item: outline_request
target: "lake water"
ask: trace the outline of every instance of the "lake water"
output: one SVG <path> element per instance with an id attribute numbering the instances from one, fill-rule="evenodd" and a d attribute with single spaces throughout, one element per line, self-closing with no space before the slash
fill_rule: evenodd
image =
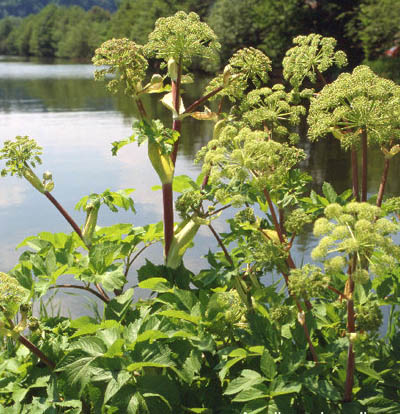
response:
<path id="1" fill-rule="evenodd" d="M 0 144 L 19 135 L 32 137 L 44 148 L 43 163 L 37 170 L 40 174 L 46 170 L 52 171 L 56 187 L 52 193 L 81 225 L 85 219 L 84 214 L 74 210 L 75 203 L 84 195 L 109 189 L 135 188 L 133 195 L 137 214 L 121 212 L 115 215 L 105 209 L 101 210 L 98 224 L 102 226 L 120 222 L 133 223 L 138 226 L 162 220 L 161 193 L 152 191 L 151 187 L 159 184 L 158 178 L 147 159 L 146 146 L 138 148 L 135 144 L 123 148 L 117 158 L 111 155 L 111 142 L 130 136 L 134 112 L 131 102 L 121 96 L 111 96 L 100 83 L 93 81 L 93 66 L 88 64 L 48 64 L 25 61 L 0 59 Z M 0 271 L 7 271 L 14 266 L 21 252 L 15 250 L 15 246 L 25 238 L 41 231 L 70 232 L 70 227 L 44 196 L 35 191 L 26 181 L 14 177 L 0 178 Z M 311 155 L 303 166 L 313 175 L 315 188 L 319 188 L 324 181 L 330 181 L 340 192 L 350 186 L 349 156 L 341 152 L 336 142 L 327 141 L 316 144 L 304 143 L 304 147 Z M 196 177 L 200 167 L 193 165 L 194 154 L 208 141 L 212 131 L 212 123 L 188 121 L 184 125 L 176 173 Z M 185 265 L 194 270 L 206 266 L 206 261 L 201 257 L 217 245 L 205 227 L 196 238 L 196 249 L 189 249 L 185 257 Z M 69 308 L 72 316 L 80 315 L 82 309 L 82 297 L 63 294 L 56 299 L 65 313 Z M 295 262 L 300 263 L 307 258 L 304 247 L 314 242 L 312 236 L 307 234 L 299 238 L 294 250 Z M 371 157 L 370 170 L 372 188 L 378 188 L 381 166 L 381 157 L 378 152 L 375 157 Z M 149 112 L 155 117 L 167 120 L 170 113 L 155 101 L 160 98 L 155 97 L 145 102 Z M 391 167 L 388 192 L 399 193 L 400 182 L 394 178 L 399 176 L 399 162 Z M 162 263 L 162 245 L 149 248 L 146 257 L 156 263 Z M 186 102 L 192 102 L 202 92 L 192 87 L 184 97 Z M 143 258 L 131 272 L 132 283 L 135 283 L 135 269 L 143 263 Z M 223 223 L 216 222 L 215 226 L 222 231 Z"/>

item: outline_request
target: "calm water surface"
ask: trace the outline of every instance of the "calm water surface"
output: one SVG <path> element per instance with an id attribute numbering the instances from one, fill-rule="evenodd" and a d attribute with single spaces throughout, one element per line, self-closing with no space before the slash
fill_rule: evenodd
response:
<path id="1" fill-rule="evenodd" d="M 44 148 L 43 163 L 37 170 L 40 174 L 46 170 L 52 171 L 55 182 L 55 188 L 52 193 L 81 225 L 84 220 L 84 214 L 73 210 L 76 203 L 84 195 L 109 189 L 135 188 L 134 197 L 137 214 L 125 213 L 114 214 L 104 209 L 100 212 L 99 225 L 104 226 L 119 222 L 131 222 L 137 225 L 161 221 L 161 193 L 149 190 L 152 186 L 160 184 L 147 159 L 146 146 L 138 148 L 135 144 L 123 148 L 117 157 L 111 157 L 111 142 L 131 136 L 131 125 L 135 115 L 131 103 L 121 96 L 111 96 L 102 85 L 93 81 L 93 66 L 88 64 L 48 64 L 0 59 L 0 144 L 19 135 L 27 135 L 35 139 Z M 26 181 L 13 177 L 0 180 L 0 271 L 7 271 L 14 266 L 21 251 L 16 251 L 14 247 L 25 238 L 41 231 L 70 232 L 70 227 L 44 196 L 35 191 Z M 304 165 L 313 175 L 316 189 L 325 181 L 333 182 L 340 192 L 350 186 L 349 160 L 333 140 L 316 144 L 304 143 L 304 147 L 311 155 Z M 176 175 L 185 174 L 196 177 L 200 168 L 193 165 L 193 156 L 206 143 L 211 133 L 211 124 L 206 122 L 198 123 L 188 121 L 183 129 L 181 151 L 178 159 Z M 197 238 L 196 249 L 189 250 L 185 257 L 185 265 L 194 270 L 207 265 L 202 255 L 217 245 L 206 230 L 202 228 Z M 65 312 L 69 309 L 73 317 L 83 312 L 83 301 L 81 297 L 63 294 L 56 297 Z M 305 246 L 314 242 L 310 234 L 301 237 L 294 249 L 295 259 L 299 264 L 306 259 Z M 370 175 L 375 180 L 370 183 L 377 189 L 381 167 L 381 156 L 377 153 L 375 157 L 371 157 Z M 156 103 L 155 99 L 146 103 L 149 112 L 155 117 L 168 120 L 169 112 Z M 388 192 L 399 193 L 399 163 L 392 167 Z M 162 246 L 155 246 L 148 250 L 147 258 L 157 263 L 162 263 Z M 202 92 L 193 90 L 184 95 L 188 103 L 194 100 Z M 134 268 L 130 276 L 134 284 L 135 272 Z M 216 227 L 222 230 L 224 225 L 216 223 Z M 138 261 L 137 267 L 144 262 Z"/>

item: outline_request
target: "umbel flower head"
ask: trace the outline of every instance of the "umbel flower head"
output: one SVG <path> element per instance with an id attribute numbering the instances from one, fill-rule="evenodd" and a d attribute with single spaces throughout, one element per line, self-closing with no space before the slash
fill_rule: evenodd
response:
<path id="1" fill-rule="evenodd" d="M 219 97 L 227 96 L 233 102 L 242 99 L 246 91 L 250 87 L 254 87 L 259 88 L 268 81 L 269 77 L 268 73 L 271 71 L 271 60 L 263 52 L 251 47 L 238 50 L 229 60 L 228 64 L 225 68 L 223 73 L 214 78 L 207 86 L 205 92 L 208 93 L 219 87 L 223 88 L 220 92 L 211 98 L 216 99 Z"/>
<path id="2" fill-rule="evenodd" d="M 253 131 L 247 127 L 241 127 L 237 124 L 230 124 L 221 130 L 199 153 L 197 159 L 204 161 L 203 172 L 209 175 L 209 182 L 218 184 L 222 179 L 233 185 L 246 185 L 251 184 L 262 190 L 267 187 L 271 190 L 277 190 L 284 184 L 288 173 L 295 164 L 305 158 L 305 154 L 303 150 L 268 139 L 268 134 L 262 131 Z"/>
<path id="3" fill-rule="evenodd" d="M 19 309 L 20 305 L 24 304 L 29 297 L 30 292 L 26 289 L 22 287 L 16 279 L 3 272 L 0 272 L 0 310 L 8 319 L 12 319 L 15 316 Z"/>
<path id="4" fill-rule="evenodd" d="M 366 131 L 369 144 L 374 143 L 381 145 L 393 140 L 400 138 L 400 87 L 393 82 L 375 75 L 368 66 L 358 66 L 350 73 L 341 74 L 335 81 L 324 87 L 317 97 L 311 101 L 308 119 L 309 125 L 309 138 L 314 141 L 331 133 L 339 139 L 343 148 L 348 149 L 359 144 L 362 131 Z"/>
<path id="5" fill-rule="evenodd" d="M 141 88 L 140 84 L 145 77 L 148 64 L 147 60 L 143 55 L 143 47 L 126 38 L 120 39 L 112 39 L 105 42 L 97 49 L 92 60 L 94 65 L 99 66 L 108 66 L 106 68 L 95 71 L 95 80 L 103 80 L 107 74 L 111 74 L 116 75 L 114 79 L 108 81 L 107 86 L 110 92 L 115 93 L 121 88 L 128 96 L 135 96 Z"/>
<path id="6" fill-rule="evenodd" d="M 298 134 L 292 132 L 294 126 L 299 124 L 301 115 L 305 115 L 305 106 L 292 104 L 292 94 L 285 93 L 284 86 L 280 84 L 276 84 L 271 88 L 265 87 L 258 89 L 249 92 L 242 104 L 241 107 L 245 121 L 252 127 L 258 127 L 263 126 L 267 128 L 272 139 L 277 138 L 284 138 L 289 137 L 291 141 L 297 141 Z M 289 123 L 292 128 L 288 128 Z"/>
<path id="7" fill-rule="evenodd" d="M 364 264 L 370 262 L 372 256 L 378 253 L 380 256 L 389 257 L 394 260 L 400 256 L 399 248 L 394 244 L 390 235 L 399 231 L 399 225 L 386 218 L 382 217 L 383 210 L 366 202 L 351 202 L 344 206 L 335 203 L 328 205 L 325 209 L 325 216 L 316 221 L 314 227 L 314 235 L 321 238 L 311 255 L 313 259 L 323 261 L 327 272 L 340 272 L 347 266 L 349 257 L 356 255 L 359 259 L 353 273 L 354 282 L 363 284 L 369 280 L 369 275 L 367 270 L 363 268 Z"/>
<path id="8" fill-rule="evenodd" d="M 220 45 L 214 32 L 206 23 L 201 22 L 197 14 L 192 12 L 188 14 L 182 11 L 178 11 L 174 16 L 160 18 L 156 21 L 154 30 L 149 36 L 149 40 L 145 47 L 145 53 L 150 57 L 155 57 L 163 60 L 166 64 L 171 58 L 177 63 L 181 63 L 186 69 L 195 57 L 213 60 L 217 59 Z"/>
<path id="9" fill-rule="evenodd" d="M 284 78 L 290 82 L 292 86 L 296 89 L 300 88 L 305 78 L 308 78 L 312 83 L 316 82 L 318 72 L 321 74 L 333 66 L 342 67 L 347 64 L 347 59 L 345 53 L 341 51 L 335 51 L 336 41 L 334 38 L 326 38 L 316 34 L 311 34 L 307 36 L 298 36 L 292 41 L 296 46 L 290 49 L 283 60 L 283 72 Z"/>

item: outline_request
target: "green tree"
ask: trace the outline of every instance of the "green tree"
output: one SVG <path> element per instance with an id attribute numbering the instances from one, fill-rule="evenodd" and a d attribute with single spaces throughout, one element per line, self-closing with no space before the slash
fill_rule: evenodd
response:
<path id="1" fill-rule="evenodd" d="M 212 7 L 208 18 L 208 22 L 220 39 L 222 44 L 221 57 L 225 62 L 233 51 L 243 47 L 253 46 L 261 49 L 272 58 L 282 57 L 284 52 L 290 44 L 291 38 L 295 35 L 301 33 L 308 8 L 302 0 L 290 0 L 283 2 L 277 2 L 273 0 L 245 0 L 238 2 L 234 2 L 227 0 L 217 0 Z"/>

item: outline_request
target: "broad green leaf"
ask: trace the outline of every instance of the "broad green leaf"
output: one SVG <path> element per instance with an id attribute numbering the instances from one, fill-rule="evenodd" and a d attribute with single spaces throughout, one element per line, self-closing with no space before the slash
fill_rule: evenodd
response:
<path id="1" fill-rule="evenodd" d="M 261 357 L 260 366 L 261 370 L 267 379 L 271 380 L 276 376 L 277 372 L 276 365 L 274 361 L 274 360 L 266 348 L 264 351 Z"/>
<path id="2" fill-rule="evenodd" d="M 322 186 L 322 191 L 327 200 L 331 203 L 335 203 L 337 200 L 338 196 L 334 189 L 333 189 L 332 185 L 326 182 L 324 182 Z"/>
<path id="3" fill-rule="evenodd" d="M 167 292 L 171 290 L 171 287 L 167 279 L 160 277 L 153 277 L 155 278 L 151 278 L 143 280 L 144 281 L 139 282 L 139 287 L 143 289 L 149 289 L 153 291 L 160 292 Z"/>
<path id="4" fill-rule="evenodd" d="M 255 400 L 260 399 L 269 399 L 269 389 L 266 385 L 262 384 L 257 384 L 250 387 L 243 389 L 238 395 L 234 397 L 232 401 L 239 402 L 243 402 Z"/>
<path id="5" fill-rule="evenodd" d="M 175 176 L 173 182 L 173 191 L 181 193 L 186 189 L 195 188 L 193 189 L 198 189 L 199 187 L 189 176 L 185 175 L 178 175 L 180 176 Z"/>
<path id="6" fill-rule="evenodd" d="M 193 323 L 197 325 L 200 323 L 201 319 L 199 316 L 194 316 L 187 313 L 183 311 L 175 310 L 166 310 L 158 313 L 159 315 L 180 319 L 185 320 Z"/>
<path id="7" fill-rule="evenodd" d="M 382 378 L 379 373 L 375 371 L 375 370 L 365 363 L 357 362 L 356 365 L 356 370 L 376 380 L 380 381 L 383 379 Z"/>
<path id="8" fill-rule="evenodd" d="M 107 403 L 121 388 L 123 386 L 131 379 L 132 374 L 124 370 L 117 373 L 116 378 L 112 378 L 107 385 L 104 395 L 104 398 L 103 405 Z"/>
<path id="9" fill-rule="evenodd" d="M 241 376 L 237 378 L 230 382 L 224 393 L 226 395 L 230 395 L 238 393 L 244 390 L 248 389 L 254 385 L 257 385 L 263 383 L 265 379 L 258 373 L 254 371 L 247 370 L 243 370 Z"/>

